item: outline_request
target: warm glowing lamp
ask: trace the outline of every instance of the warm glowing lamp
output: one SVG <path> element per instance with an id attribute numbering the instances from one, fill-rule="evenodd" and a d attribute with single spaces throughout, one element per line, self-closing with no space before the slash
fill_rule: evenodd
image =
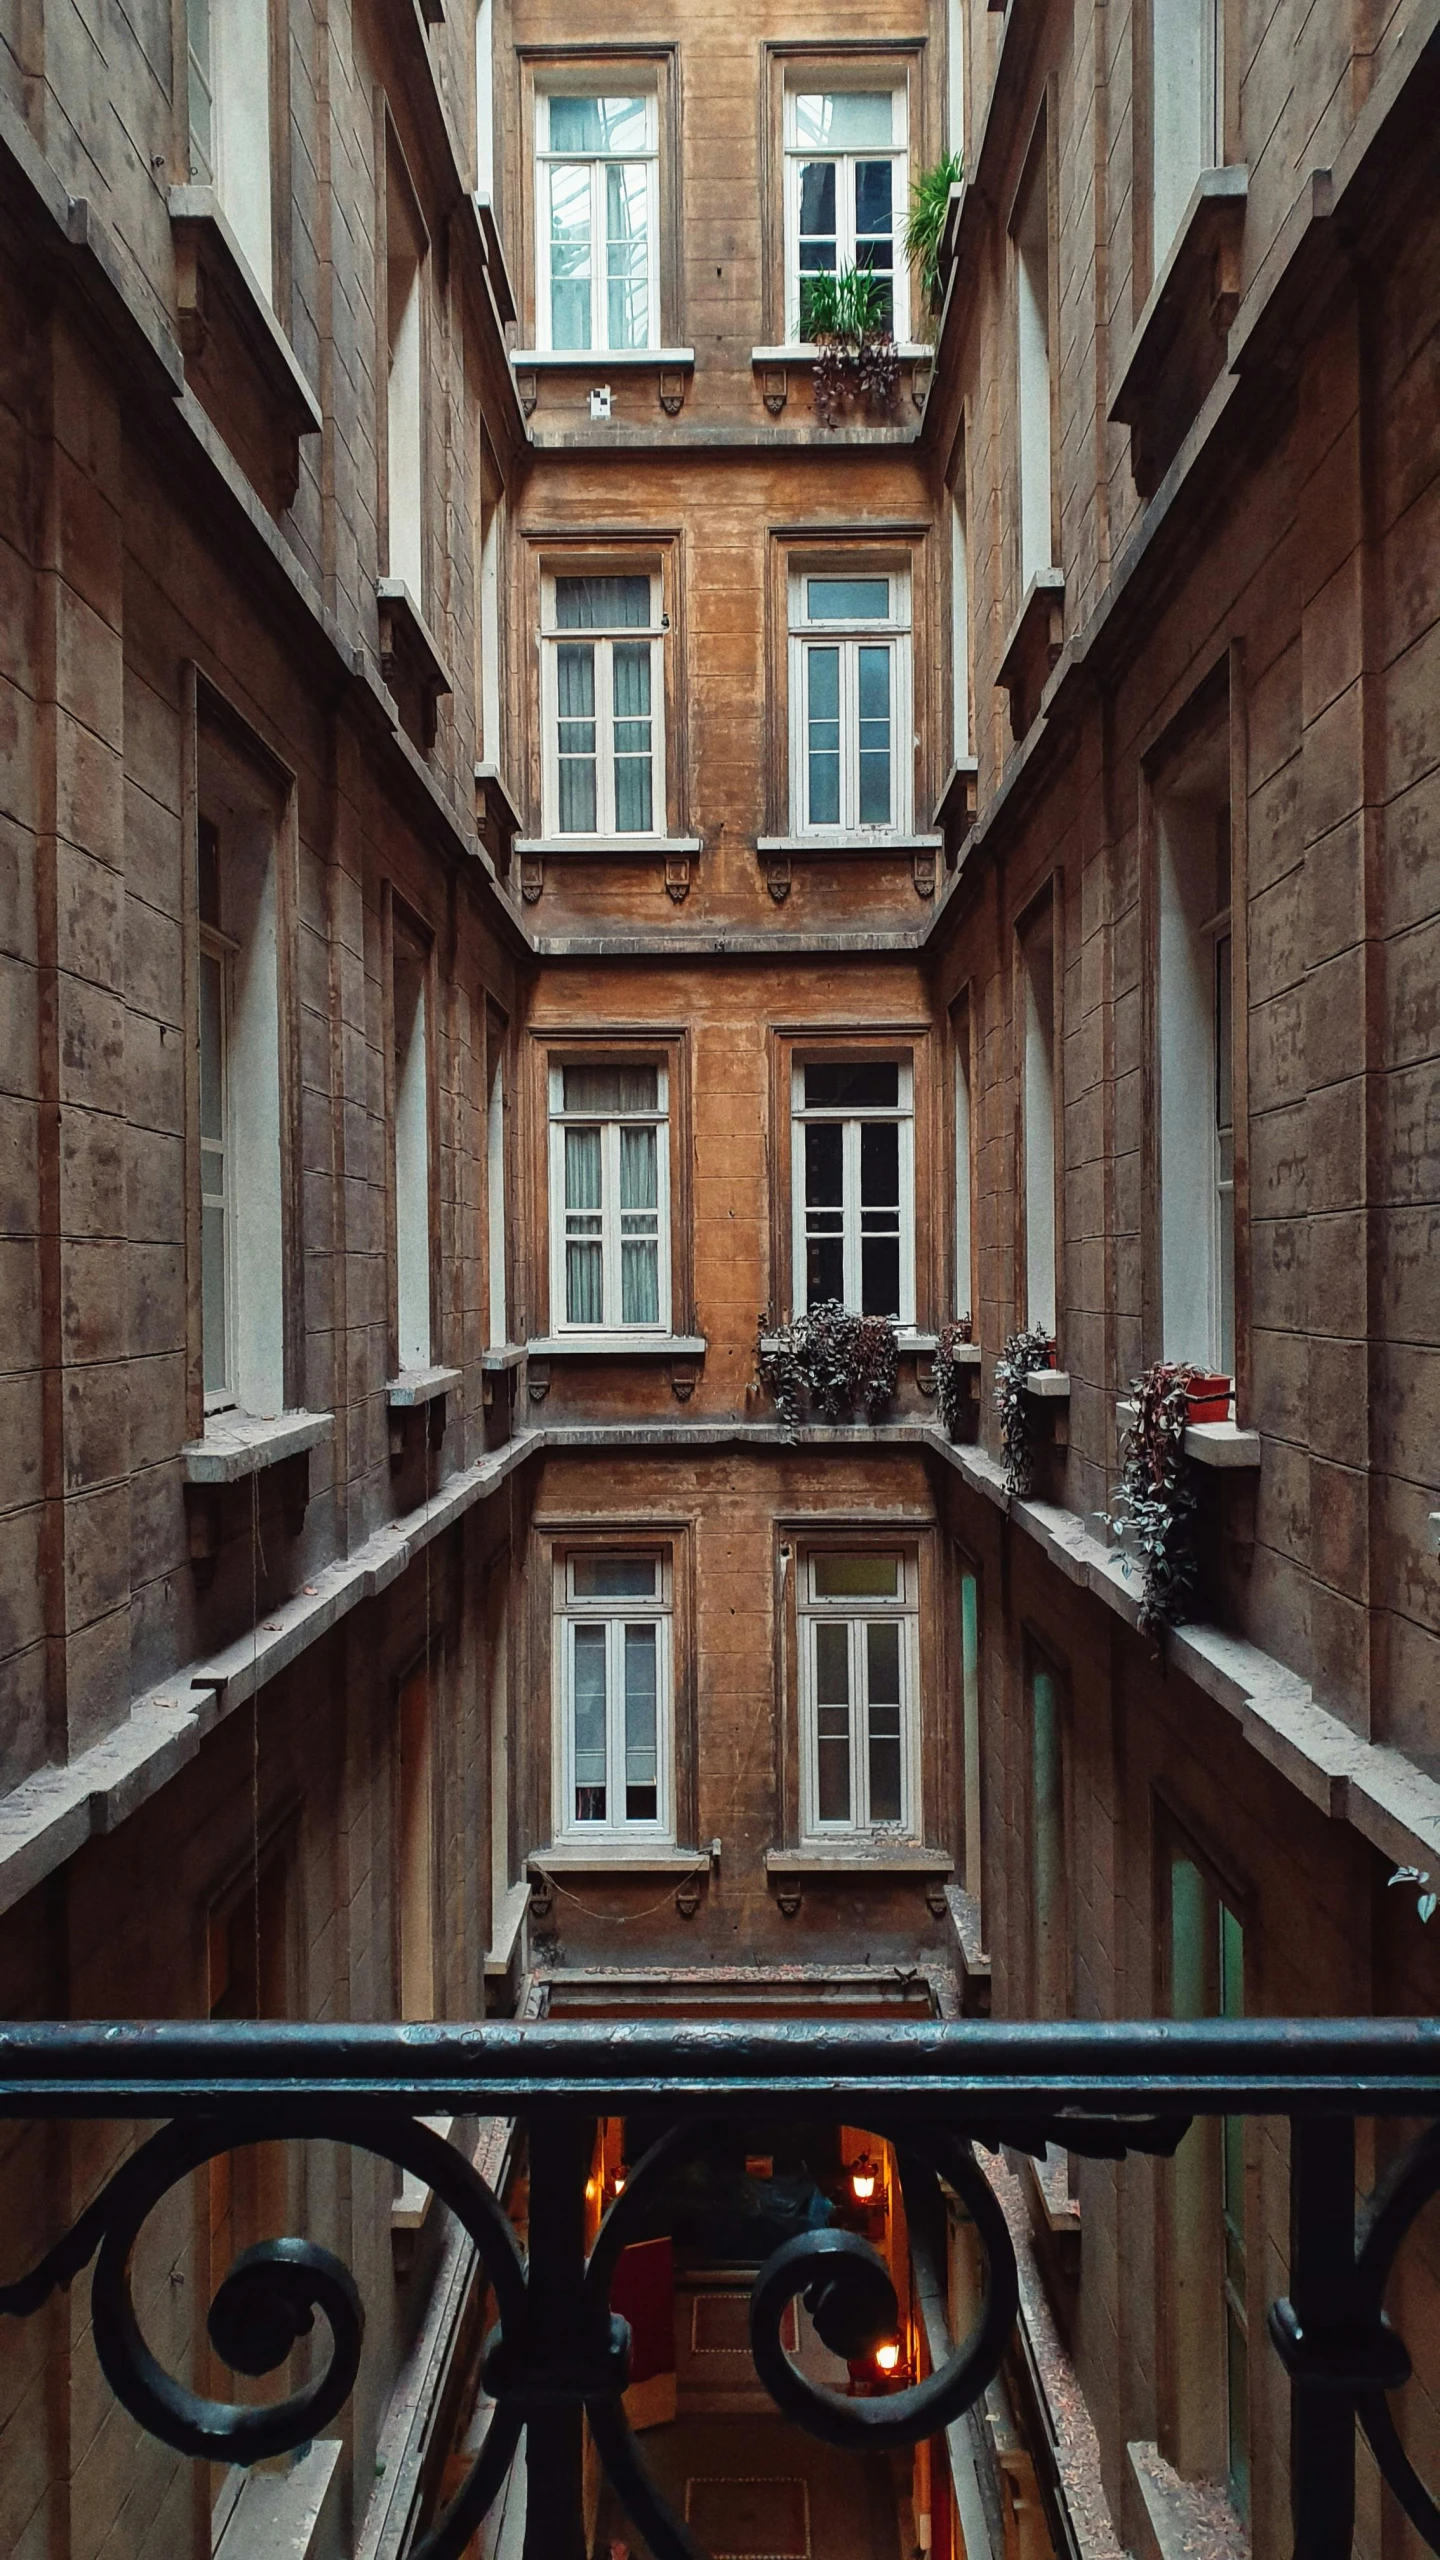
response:
<path id="1" fill-rule="evenodd" d="M 624 2191 L 626 2183 L 626 2176 L 624 2170 L 617 2170 L 614 2179 L 614 2193 L 616 2197 L 620 2196 Z"/>
<path id="2" fill-rule="evenodd" d="M 880 2344 L 875 2351 L 875 2363 L 882 2374 L 889 2375 L 893 2374 L 899 2365 L 901 2350 L 898 2340 L 888 2340 Z"/>
<path id="3" fill-rule="evenodd" d="M 876 2191 L 877 2177 L 875 2169 L 867 2154 L 862 2154 L 853 2167 L 851 2178 L 852 2193 L 857 2203 L 867 2204 L 873 2200 Z"/>

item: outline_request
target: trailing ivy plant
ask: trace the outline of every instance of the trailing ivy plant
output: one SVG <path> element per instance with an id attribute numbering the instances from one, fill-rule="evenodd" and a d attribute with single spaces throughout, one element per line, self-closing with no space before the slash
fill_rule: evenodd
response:
<path id="1" fill-rule="evenodd" d="M 898 387 L 899 363 L 886 306 L 886 280 L 869 269 L 852 266 L 835 272 L 810 275 L 802 280 L 801 326 L 818 350 L 811 377 L 815 411 L 825 426 L 834 427 L 840 410 L 858 404 L 878 413 L 890 410 Z"/>
<path id="2" fill-rule="evenodd" d="M 954 1439 L 969 1402 L 968 1381 L 954 1360 L 956 1346 L 969 1345 L 973 1338 L 972 1316 L 968 1313 L 963 1317 L 946 1323 L 941 1332 L 935 1369 L 937 1397 L 942 1422 L 948 1437 Z"/>
<path id="3" fill-rule="evenodd" d="M 953 152 L 919 173 L 912 184 L 910 206 L 905 226 L 904 245 L 912 271 L 917 275 L 925 302 L 932 311 L 938 310 L 941 299 L 939 252 L 949 208 L 950 190 L 961 181 L 963 170 L 961 156 Z"/>
<path id="4" fill-rule="evenodd" d="M 1109 1525 L 1113 1533 L 1126 1536 L 1138 1553 L 1142 1574 L 1141 1628 L 1152 1634 L 1183 1622 L 1193 1600 L 1197 1576 L 1193 1526 L 1197 1497 L 1195 1474 L 1184 1452 L 1191 1386 L 1199 1373 L 1191 1364 L 1159 1363 L 1151 1367 L 1131 1386 L 1136 1412 L 1123 1443 L 1121 1479 Z"/>
<path id="5" fill-rule="evenodd" d="M 786 1436 L 794 1438 L 806 1410 L 828 1421 L 842 1421 L 862 1411 L 874 1422 L 893 1400 L 898 1370 L 896 1331 L 886 1318 L 852 1314 L 837 1301 L 827 1301 L 785 1325 L 773 1328 L 762 1317 L 756 1367 L 761 1385 L 770 1393 Z"/>
<path id="6" fill-rule="evenodd" d="M 1053 1337 L 1042 1328 L 1016 1331 L 1009 1337 L 996 1364 L 995 1402 L 1000 1421 L 1000 1433 L 1007 1492 L 1025 1498 L 1033 1488 L 1035 1448 L 1033 1404 L 1024 1385 L 1028 1373 L 1049 1366 L 1054 1348 Z"/>
<path id="7" fill-rule="evenodd" d="M 1430 1872 L 1409 1866 L 1404 1866 L 1397 1869 L 1388 1880 L 1389 1886 L 1410 1885 L 1417 1888 L 1417 1915 L 1422 1923 L 1428 1923 L 1440 1905 L 1440 1894 L 1435 1889 Z"/>

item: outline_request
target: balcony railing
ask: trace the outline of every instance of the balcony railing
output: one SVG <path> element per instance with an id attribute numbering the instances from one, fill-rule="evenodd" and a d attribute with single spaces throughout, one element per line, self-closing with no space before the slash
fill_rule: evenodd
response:
<path id="1" fill-rule="evenodd" d="M 1440 2551 L 1440 2513 L 1403 2449 L 1388 2400 L 1412 2369 L 1382 2302 L 1401 2242 L 1440 2183 L 1440 2128 L 1421 2132 L 1356 2219 L 1354 2120 L 1440 2115 L 1440 2024 L 1427 2021 L 1274 2021 L 1115 2024 L 847 2023 L 547 2023 L 478 2026 L 38 2025 L 0 2030 L 0 2118 L 165 2119 L 30 2275 L 0 2292 L 0 2313 L 25 2318 L 91 2262 L 94 2345 L 113 2392 L 144 2429 L 187 2456 L 244 2465 L 305 2445 L 342 2409 L 359 2371 L 365 2316 L 353 2277 L 332 2253 L 306 2240 L 277 2238 L 243 2252 L 220 2283 L 208 2316 L 212 2344 L 232 2371 L 276 2373 L 321 2312 L 331 2332 L 328 2360 L 304 2388 L 262 2408 L 199 2398 L 161 2369 L 142 2336 L 130 2294 L 131 2257 L 148 2216 L 186 2174 L 259 2139 L 346 2143 L 412 2172 L 433 2188 L 473 2240 L 497 2309 L 483 2373 L 496 2413 L 474 2467 L 447 2511 L 416 2544 L 412 2560 L 458 2560 L 496 2496 L 526 2430 L 526 2560 L 583 2560 L 583 2434 L 586 2421 L 615 2494 L 658 2560 L 707 2560 L 650 2475 L 623 2411 L 630 2335 L 608 2300 L 617 2262 L 675 2169 L 702 2155 L 728 2123 L 780 2114 L 847 2123 L 895 2146 L 913 2240 L 927 2255 L 943 2214 L 942 2179 L 971 2213 L 986 2266 L 977 2325 L 925 2379 L 882 2399 L 845 2400 L 804 2378 L 781 2343 L 785 2310 L 800 2295 L 831 2352 L 860 2357 L 893 2328 L 898 2307 L 884 2259 L 855 2233 L 818 2229 L 786 2243 L 762 2267 L 751 2298 L 751 2347 L 759 2377 L 784 2414 L 832 2445 L 876 2450 L 929 2439 L 978 2399 L 998 2370 L 1016 2313 L 1017 2269 L 1007 2223 L 974 2149 L 1063 2147 L 1100 2159 L 1173 2152 L 1192 2117 L 1254 2115 L 1289 2118 L 1292 2218 L 1288 2295 L 1269 2308 L 1269 2337 L 1292 2383 L 1292 2505 L 1298 2560 L 1344 2560 L 1353 2540 L 1357 2419 L 1385 2478 L 1423 2539 Z M 529 2137 L 529 2261 L 496 2194 L 421 2117 L 517 2116 Z M 662 2113 L 672 2127 L 631 2171 L 586 2255 L 586 2194 L 596 2118 Z"/>

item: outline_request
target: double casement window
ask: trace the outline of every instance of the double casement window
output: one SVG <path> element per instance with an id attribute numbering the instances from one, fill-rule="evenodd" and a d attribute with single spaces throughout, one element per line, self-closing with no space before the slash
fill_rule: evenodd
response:
<path id="1" fill-rule="evenodd" d="M 907 198 L 907 126 L 905 90 L 795 90 L 787 91 L 785 106 L 786 211 L 786 330 L 791 343 L 806 343 L 812 334 L 812 279 L 858 268 L 869 270 L 880 282 L 879 319 L 899 339 L 908 325 L 907 278 L 900 241 Z"/>
<path id="2" fill-rule="evenodd" d="M 660 1063 L 552 1065 L 550 1072 L 551 1301 L 554 1331 L 669 1331 L 670 1317 L 668 1113 L 668 1072 Z"/>
<path id="3" fill-rule="evenodd" d="M 269 302 L 274 288 L 271 110 L 270 0 L 186 0 L 189 161 L 192 184 L 211 187 L 260 289 Z"/>
<path id="4" fill-rule="evenodd" d="M 858 1059 L 795 1064 L 792 1087 L 793 1291 L 797 1313 L 837 1300 L 853 1312 L 914 1323 L 914 1155 L 913 1070 L 907 1061 Z"/>
<path id="5" fill-rule="evenodd" d="M 661 1552 L 571 1552 L 558 1567 L 559 1716 L 556 1837 L 670 1839 L 673 1835 L 671 1751 L 671 1565 Z"/>
<path id="6" fill-rule="evenodd" d="M 656 573 L 547 576 L 543 583 L 542 673 L 545 751 L 544 764 L 545 832 L 552 837 L 624 838 L 665 832 L 661 575 Z"/>
<path id="7" fill-rule="evenodd" d="M 537 100 L 539 344 L 556 351 L 645 349 L 659 344 L 658 232 L 658 101 L 655 95 L 610 96 L 550 93 Z"/>
<path id="8" fill-rule="evenodd" d="M 197 972 L 198 1196 L 203 1384 L 206 1413 L 239 1410 L 257 1416 L 277 1415 L 284 1406 L 283 1259 L 279 986 L 274 821 L 259 792 L 247 805 L 239 759 L 211 757 L 202 743 L 202 788 L 216 787 L 216 814 L 200 817 L 197 848 L 198 966 Z"/>
<path id="9" fill-rule="evenodd" d="M 902 1553 L 815 1550 L 802 1557 L 799 1610 L 800 1652 L 802 1826 L 807 1837 L 884 1833 L 914 1838 L 918 1825 L 918 1719 L 916 1703 L 917 1569 L 915 1559 Z"/>
<path id="10" fill-rule="evenodd" d="M 911 687 L 909 578 L 901 569 L 796 570 L 790 581 L 791 802 L 798 835 L 858 834 L 866 829 L 903 830 L 911 824 Z"/>

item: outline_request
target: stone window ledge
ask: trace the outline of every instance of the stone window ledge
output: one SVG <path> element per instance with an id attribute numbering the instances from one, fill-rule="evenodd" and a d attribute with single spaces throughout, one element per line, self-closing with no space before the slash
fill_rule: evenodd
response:
<path id="1" fill-rule="evenodd" d="M 482 257 L 489 273 L 501 323 L 513 323 L 518 317 L 517 306 L 491 199 L 487 194 L 476 193 L 469 199 L 480 237 Z"/>
<path id="2" fill-rule="evenodd" d="M 1018 739 L 1024 735 L 1034 717 L 1046 682 L 1058 663 L 1064 644 L 1065 608 L 1065 575 L 1059 566 L 1039 569 L 1030 581 L 1005 642 L 995 681 L 1010 699 L 1012 734 Z"/>
<path id="3" fill-rule="evenodd" d="M 699 1873 L 718 1864 L 720 1845 L 717 1840 L 695 1850 L 661 1843 L 645 1846 L 622 1843 L 590 1843 L 566 1840 L 530 1854 L 526 1869 L 538 1882 L 553 1874 L 643 1876 L 689 1875 Z"/>
<path id="4" fill-rule="evenodd" d="M 1260 1468 L 1262 1453 L 1259 1432 L 1228 1421 L 1188 1425 L 1184 1437 L 1184 1453 L 1197 1464 L 1220 1470 L 1251 1470 Z M 1128 1430 L 1135 1420 L 1137 1408 L 1130 1400 L 1118 1400 L 1115 1415 L 1122 1431 Z"/>
<path id="5" fill-rule="evenodd" d="M 1126 2448 L 1129 2469 L 1140 2496 L 1141 2525 L 1135 2546 L 1140 2560 L 1185 2560 L 1200 2548 L 1214 2555 L 1214 2560 L 1245 2560 L 1252 2546 L 1246 2525 L 1229 2509 L 1217 2482 L 1184 2482 L 1151 2442 L 1131 2441 Z"/>
<path id="6" fill-rule="evenodd" d="M 858 1839 L 842 1842 L 826 1842 L 793 1848 L 772 1848 L 765 1853 L 766 1873 L 779 1875 L 846 1874 L 949 1874 L 953 1873 L 955 1859 L 947 1852 L 911 1842 L 880 1842 Z"/>
<path id="7" fill-rule="evenodd" d="M 944 840 L 940 832 L 876 828 L 843 832 L 838 830 L 800 835 L 761 836 L 756 839 L 756 852 L 762 859 L 778 855 L 830 859 L 840 856 L 864 856 L 939 850 Z"/>
<path id="8" fill-rule="evenodd" d="M 1153 493 L 1216 371 L 1241 294 L 1240 250 L 1248 195 L 1248 167 L 1235 164 L 1203 172 L 1197 181 L 1177 233 L 1140 316 L 1109 411 L 1111 422 L 1131 428 L 1132 466 L 1141 495 Z"/>
<path id="9" fill-rule="evenodd" d="M 487 1348 L 481 1355 L 481 1373 L 497 1374 L 517 1368 L 526 1357 L 527 1345 L 520 1343 L 508 1343 Z"/>
<path id="10" fill-rule="evenodd" d="M 617 1331 L 575 1334 L 530 1339 L 525 1347 L 529 1358 L 549 1360 L 570 1358 L 631 1359 L 638 1357 L 701 1358 L 708 1349 L 707 1337 Z"/>
<path id="11" fill-rule="evenodd" d="M 312 2443 L 288 2470 L 229 2473 L 216 2504 L 215 2560 L 272 2560 L 282 2552 L 287 2560 L 315 2560 L 335 2547 L 339 2530 L 343 2445 L 339 2439 L 321 2439 Z"/>
<path id="12" fill-rule="evenodd" d="M 978 807 L 978 759 L 972 755 L 954 760 L 935 806 L 934 821 L 952 857 L 967 837 L 975 821 Z"/>
<path id="13" fill-rule="evenodd" d="M 477 761 L 473 768 L 477 823 L 487 850 L 493 853 L 499 848 L 511 847 L 522 826 L 521 812 L 499 767 L 491 762 Z"/>
<path id="14" fill-rule="evenodd" d="M 331 1439 L 334 1416 L 297 1410 L 264 1419 L 237 1412 L 217 1415 L 207 1419 L 203 1439 L 184 1445 L 180 1452 L 183 1480 L 192 1485 L 214 1486 L 237 1483 Z"/>
<path id="15" fill-rule="evenodd" d="M 695 349 L 687 347 L 649 348 L 556 350 L 531 348 L 512 350 L 510 360 L 514 371 L 581 371 L 600 376 L 612 369 L 638 373 L 650 369 L 693 369 L 696 361 Z"/>
<path id="16" fill-rule="evenodd" d="M 1070 1399 L 1071 1383 L 1069 1374 L 1053 1368 L 1029 1370 L 1024 1377 L 1024 1392 L 1040 1400 L 1063 1401 Z"/>
<path id="17" fill-rule="evenodd" d="M 177 255 L 177 285 L 181 342 L 187 356 L 197 361 L 205 352 L 220 303 L 241 341 L 279 427 L 294 438 L 322 432 L 324 413 L 212 188 L 186 184 L 169 188 L 168 208 Z"/>
<path id="18" fill-rule="evenodd" d="M 463 1373 L 460 1369 L 436 1366 L 402 1371 L 385 1383 L 386 1402 L 391 1409 L 408 1410 L 420 1407 L 452 1392 L 463 1383 Z"/>
<path id="19" fill-rule="evenodd" d="M 389 685 L 394 667 L 400 663 L 431 699 L 453 694 L 453 678 L 415 598 L 404 579 L 385 577 L 377 580 L 376 591 L 379 619 L 379 651 L 382 676 Z"/>
<path id="20" fill-rule="evenodd" d="M 813 366 L 822 351 L 815 342 L 789 342 L 781 345 L 752 347 L 750 358 L 752 369 L 780 367 Z M 895 354 L 903 362 L 926 363 L 933 361 L 934 349 L 932 343 L 904 342 L 896 345 Z"/>
<path id="21" fill-rule="evenodd" d="M 648 855 L 664 858 L 697 856 L 703 849 L 703 838 L 693 835 L 616 834 L 526 838 L 516 837 L 512 851 L 518 856 L 545 860 L 568 856 L 633 858 Z"/>
<path id="22" fill-rule="evenodd" d="M 396 2277 L 403 2280 L 413 2262 L 415 2247 L 429 2214 L 434 2198 L 434 2189 L 415 2171 L 402 2170 L 399 2187 L 392 2199 L 390 2217 L 392 2260 Z M 448 2115 L 424 2116 L 418 2120 L 445 2141 L 451 2140 L 455 2119 Z"/>
<path id="23" fill-rule="evenodd" d="M 933 1355 L 939 1350 L 939 1338 L 937 1334 L 912 1327 L 896 1327 L 897 1350 L 903 1355 Z M 767 1333 L 760 1337 L 759 1347 L 762 1352 L 773 1351 L 779 1347 L 780 1337 L 778 1333 Z M 978 1346 L 973 1346 L 976 1360 L 980 1357 Z M 963 1346 L 966 1351 L 973 1347 Z"/>
<path id="24" fill-rule="evenodd" d="M 502 1979 L 509 1971 L 527 1912 L 531 1895 L 531 1885 L 527 1879 L 523 1879 L 509 1888 L 493 1926 L 493 1942 L 485 1955 L 485 1972 L 487 1979 Z"/>
<path id="25" fill-rule="evenodd" d="M 982 1347 L 977 1343 L 953 1343 L 950 1353 L 951 1364 L 955 1366 L 980 1366 L 983 1359 Z"/>

